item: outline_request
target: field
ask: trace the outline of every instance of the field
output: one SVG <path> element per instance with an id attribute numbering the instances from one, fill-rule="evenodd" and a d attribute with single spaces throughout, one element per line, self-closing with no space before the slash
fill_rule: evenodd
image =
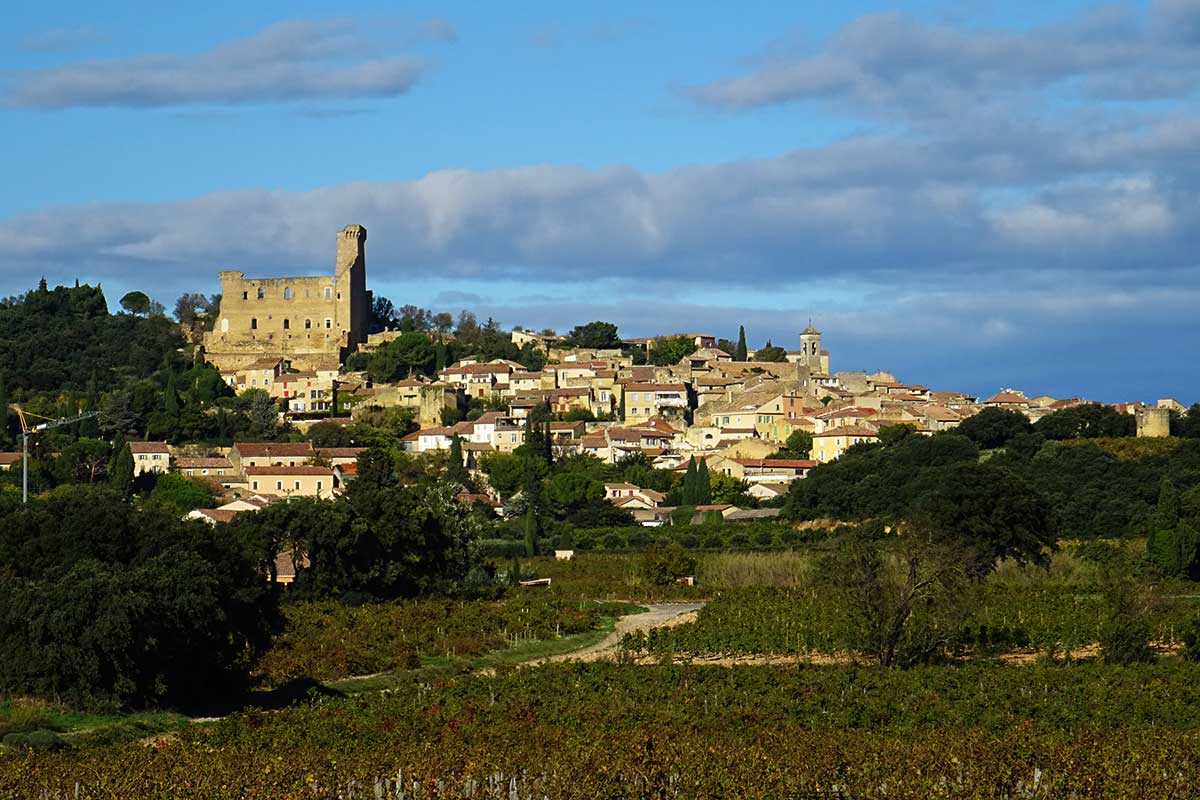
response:
<path id="1" fill-rule="evenodd" d="M 389 691 L 348 699 L 324 699 L 278 713 L 247 711 L 155 741 L 154 747 L 135 742 L 72 753 L 16 754 L 0 769 L 0 796 L 72 797 L 77 780 L 86 786 L 80 797 L 400 797 L 397 777 L 408 797 L 786 797 L 791 792 L 840 789 L 852 797 L 1190 797 L 1200 765 L 1200 667 L 1175 663 L 1129 668 L 1085 666 L 1002 669 L 985 666 L 919 668 L 909 671 L 814 668 L 564 665 L 460 677 L 433 685 L 414 679 Z"/>
<path id="2" fill-rule="evenodd" d="M 1103 663 L 1091 651 L 1105 612 L 1103 561 L 1067 547 L 1045 569 L 1004 563 L 982 585 L 980 600 L 946 663 L 903 669 L 861 667 L 836 658 L 815 666 L 800 656 L 837 653 L 837 622 L 815 576 L 821 550 L 701 554 L 695 566 L 697 586 L 652 582 L 642 554 L 587 553 L 568 563 L 545 558 L 522 561 L 522 573 L 552 578 L 548 589 L 512 589 L 498 600 L 421 600 L 347 607 L 332 603 L 286 605 L 286 629 L 257 667 L 258 690 L 241 709 L 217 719 L 194 721 L 162 712 L 102 717 L 19 699 L 0 704 L 0 731 L 19 737 L 0 754 L 0 797 L 345 798 L 765 798 L 792 797 L 927 798 L 1195 797 L 1200 773 L 1200 666 L 1168 652 L 1155 663 L 1123 667 Z M 696 621 L 625 642 L 644 657 L 597 663 L 519 664 L 592 644 L 631 608 L 627 603 L 706 599 Z M 1162 645 L 1178 645 L 1182 630 L 1199 610 L 1188 584 L 1139 577 L 1151 636 Z M 776 656 L 771 665 L 718 666 L 693 656 Z M 1006 662 L 1014 651 L 1034 657 Z"/>

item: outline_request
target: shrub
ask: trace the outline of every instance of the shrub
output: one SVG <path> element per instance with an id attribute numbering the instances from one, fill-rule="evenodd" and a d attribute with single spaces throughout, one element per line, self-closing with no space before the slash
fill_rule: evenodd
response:
<path id="1" fill-rule="evenodd" d="M 21 748 L 36 750 L 60 750 L 68 748 L 68 744 L 55 732 L 43 729 L 24 733 L 11 733 L 4 736 L 0 742 L 3 746 L 14 749 Z"/>
<path id="2" fill-rule="evenodd" d="M 622 549 L 625 545 L 625 539 L 620 535 L 614 532 L 611 532 L 603 537 L 602 543 L 605 549 L 612 550 Z"/>
<path id="3" fill-rule="evenodd" d="M 1150 646 L 1150 626 L 1142 619 L 1112 618 L 1102 626 L 1100 632 L 1100 647 L 1103 660 L 1108 664 L 1127 665 L 1137 663 L 1153 663 L 1156 658 Z"/>
<path id="4" fill-rule="evenodd" d="M 1195 662 L 1200 660 L 1200 616 L 1197 616 L 1188 622 L 1184 628 L 1182 634 L 1183 646 L 1182 655 L 1186 660 Z"/>
<path id="5" fill-rule="evenodd" d="M 674 543 L 666 546 L 654 546 L 646 551 L 642 559 L 642 573 L 651 584 L 661 586 L 673 583 L 679 578 L 695 574 L 696 559 L 688 554 L 681 545 Z"/>

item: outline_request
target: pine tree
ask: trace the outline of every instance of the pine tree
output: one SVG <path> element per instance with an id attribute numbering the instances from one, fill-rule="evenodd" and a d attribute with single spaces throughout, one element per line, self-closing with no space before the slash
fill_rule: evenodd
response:
<path id="1" fill-rule="evenodd" d="M 712 498 L 711 482 L 706 459 L 700 459 L 698 471 L 697 469 L 695 492 L 695 505 L 704 505 L 711 504 Z"/>
<path id="2" fill-rule="evenodd" d="M 465 485 L 469 479 L 469 474 L 463 463 L 463 458 L 461 438 L 457 434 L 453 436 L 449 450 L 448 463 L 446 474 L 446 481 Z"/>
<path id="3" fill-rule="evenodd" d="M 744 326 L 739 326 L 739 336 L 735 355 L 733 361 L 743 362 L 747 361 L 748 355 L 748 351 Z"/>

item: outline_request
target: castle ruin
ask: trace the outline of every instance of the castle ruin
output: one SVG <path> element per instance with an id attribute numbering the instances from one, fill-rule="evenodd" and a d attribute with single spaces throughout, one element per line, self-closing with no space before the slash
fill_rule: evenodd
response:
<path id="1" fill-rule="evenodd" d="M 245 278 L 241 271 L 220 271 L 221 298 L 213 331 L 204 334 L 205 359 L 221 370 L 236 370 L 264 357 L 288 358 L 299 369 L 336 369 L 348 354 L 366 338 L 372 305 L 371 293 L 366 289 L 365 262 L 366 228 L 352 223 L 337 233 L 336 261 L 333 275 L 277 278 Z"/>

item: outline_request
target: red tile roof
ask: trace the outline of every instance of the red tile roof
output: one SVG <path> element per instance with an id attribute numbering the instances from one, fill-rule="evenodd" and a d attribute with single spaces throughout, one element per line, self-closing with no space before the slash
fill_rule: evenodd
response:
<path id="1" fill-rule="evenodd" d="M 234 447 L 242 458 L 249 457 L 311 457 L 316 455 L 310 442 L 295 443 L 283 442 L 237 442 Z"/>
<path id="2" fill-rule="evenodd" d="M 278 475 L 301 476 L 332 476 L 332 470 L 328 468 L 315 466 L 261 466 L 259 467 L 247 467 L 244 471 L 247 476 L 274 476 Z"/>

